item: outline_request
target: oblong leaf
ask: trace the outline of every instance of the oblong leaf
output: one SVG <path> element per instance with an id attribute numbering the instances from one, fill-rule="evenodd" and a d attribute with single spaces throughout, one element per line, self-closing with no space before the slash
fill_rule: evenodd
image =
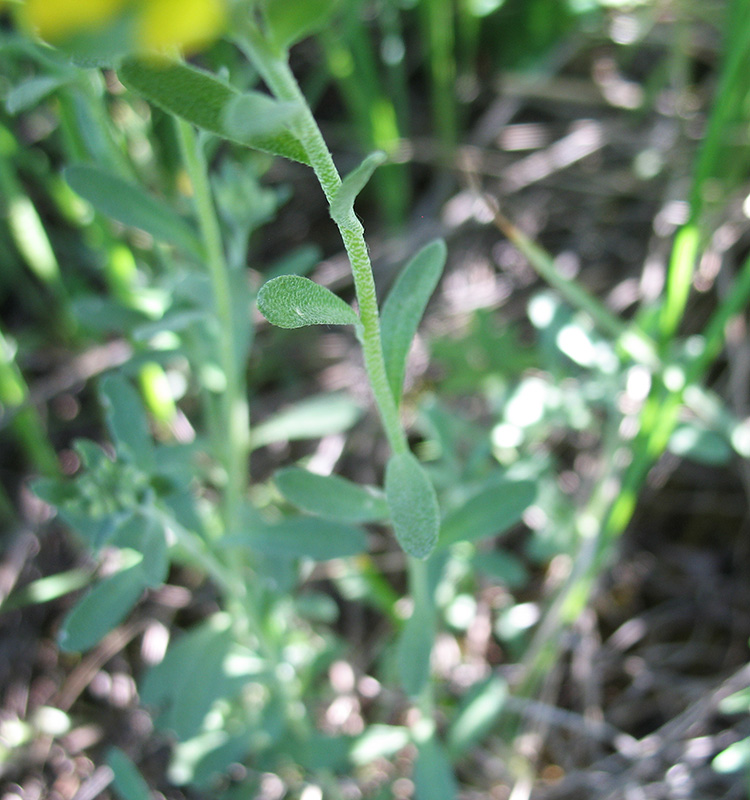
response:
<path id="1" fill-rule="evenodd" d="M 410 697 L 418 697 L 429 680 L 431 668 L 431 654 L 434 643 L 435 628 L 429 616 L 416 607 L 404 626 L 400 634 L 397 646 L 397 661 L 398 673 L 402 689 Z"/>
<path id="2" fill-rule="evenodd" d="M 434 734 L 428 738 L 418 743 L 418 752 L 413 777 L 416 800 L 454 800 L 460 793 L 450 760 L 442 745 Z"/>
<path id="3" fill-rule="evenodd" d="M 411 453 L 393 455 L 386 466 L 385 485 L 386 495 L 397 540 L 406 553 L 417 558 L 425 559 L 431 553 L 437 543 L 440 517 L 437 499 L 433 486 L 421 465 Z"/>
<path id="4" fill-rule="evenodd" d="M 523 513 L 534 501 L 536 494 L 535 482 L 526 479 L 520 480 L 503 479 L 473 496 L 463 505 L 448 514 L 441 525 L 439 547 L 445 547 L 460 541 L 476 541 L 503 533 L 513 525 L 520 521 Z"/>
<path id="5" fill-rule="evenodd" d="M 259 310 L 270 323 L 279 327 L 290 329 L 319 324 L 344 324 L 359 325 L 359 318 L 353 309 L 340 298 L 328 289 L 304 277 L 293 275 L 284 275 L 271 280 L 262 286 L 258 294 L 257 302 Z"/>
<path id="6" fill-rule="evenodd" d="M 270 37 L 273 42 L 278 48 L 285 49 L 309 35 L 322 28 L 337 4 L 339 0 L 266 0 L 265 7 L 265 15 Z"/>
<path id="7" fill-rule="evenodd" d="M 348 396 L 342 393 L 335 393 L 310 397 L 280 411 L 254 427 L 251 433 L 251 447 L 255 449 L 273 443 L 312 439 L 343 432 L 352 427 L 362 415 L 362 409 Z"/>
<path id="8" fill-rule="evenodd" d="M 376 168 L 387 160 L 386 154 L 381 151 L 376 151 L 365 158 L 358 167 L 357 167 L 344 178 L 330 204 L 330 215 L 338 225 L 346 226 L 353 214 L 353 207 L 355 199 L 366 185 Z"/>
<path id="9" fill-rule="evenodd" d="M 359 555 L 367 550 L 367 537 L 363 530 L 356 527 L 313 517 L 298 517 L 284 520 L 277 524 L 267 526 L 250 534 L 246 540 L 249 547 L 263 554 L 283 558 L 305 557 L 320 561 Z"/>
<path id="10" fill-rule="evenodd" d="M 440 279 L 447 258 L 447 249 L 444 241 L 439 239 L 427 244 L 408 262 L 391 289 L 384 304 L 381 317 L 382 342 L 387 376 L 392 393 L 398 403 L 401 397 L 407 358 L 411 344 L 428 302 Z"/>
<path id="11" fill-rule="evenodd" d="M 75 605 L 64 621 L 58 637 L 61 648 L 67 651 L 85 651 L 97 644 L 105 635 L 123 621 L 140 597 L 147 584 L 140 562 L 101 581 Z"/>
<path id="12" fill-rule="evenodd" d="M 150 234 L 157 240 L 174 244 L 193 254 L 201 256 L 203 247 L 187 222 L 158 200 L 147 193 L 140 187 L 94 165 L 73 165 L 64 170 L 64 177 L 73 190 L 90 203 L 98 211 L 128 226 L 138 228 Z"/>
<path id="13" fill-rule="evenodd" d="M 236 89 L 209 73 L 191 66 L 175 62 L 150 62 L 129 58 L 124 61 L 118 71 L 118 76 L 125 86 L 155 105 L 215 135 L 258 150 L 285 157 L 309 165 L 309 161 L 303 146 L 293 134 L 286 130 L 279 130 L 272 133 L 250 133 L 246 136 L 235 136 L 226 130 L 224 116 L 227 105 L 241 95 Z"/>
<path id="14" fill-rule="evenodd" d="M 231 139 L 237 141 L 244 141 L 281 132 L 294 117 L 298 110 L 298 106 L 292 103 L 281 103 L 268 96 L 258 92 L 247 92 L 231 98 L 222 110 L 222 121 L 226 135 Z"/>
<path id="15" fill-rule="evenodd" d="M 113 786 L 115 791 L 122 800 L 150 800 L 151 795 L 147 783 L 134 763 L 123 751 L 117 748 L 113 748 L 108 752 L 107 763 L 113 773 Z"/>
<path id="16" fill-rule="evenodd" d="M 316 515 L 344 522 L 369 522 L 387 520 L 390 514 L 385 498 L 337 475 L 318 475 L 303 469 L 291 467 L 277 472 L 274 477 L 274 481 L 284 497 L 297 507 Z"/>

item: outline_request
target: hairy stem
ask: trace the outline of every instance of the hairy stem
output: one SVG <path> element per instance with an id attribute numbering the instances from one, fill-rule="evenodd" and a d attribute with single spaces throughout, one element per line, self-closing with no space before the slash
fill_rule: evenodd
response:
<path id="1" fill-rule="evenodd" d="M 371 264 L 362 226 L 356 219 L 338 227 L 351 265 L 362 326 L 360 337 L 366 369 L 388 441 L 394 453 L 403 453 L 408 451 L 407 440 L 400 420 L 397 406 L 388 383 L 382 347 L 377 299 Z M 318 125 L 285 59 L 274 52 L 251 22 L 245 21 L 238 42 L 278 100 L 293 103 L 299 108 L 293 129 L 306 151 L 325 196 L 330 204 L 341 184 L 341 179 Z"/>

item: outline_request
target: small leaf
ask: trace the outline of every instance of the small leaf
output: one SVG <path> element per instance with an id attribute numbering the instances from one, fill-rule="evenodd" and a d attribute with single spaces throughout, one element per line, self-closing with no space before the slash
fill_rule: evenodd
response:
<path id="1" fill-rule="evenodd" d="M 168 207 L 147 193 L 139 186 L 128 182 L 94 165 L 74 165 L 64 169 L 64 177 L 73 190 L 90 203 L 98 211 L 128 226 L 144 230 L 159 241 L 172 243 L 199 257 L 204 249 L 188 224 Z"/>
<path id="2" fill-rule="evenodd" d="M 388 520 L 390 514 L 387 503 L 383 497 L 337 475 L 322 476 L 297 468 L 287 468 L 275 474 L 274 480 L 280 491 L 287 500 L 303 510 L 316 515 L 345 522 L 367 522 Z"/>
<path id="3" fill-rule="evenodd" d="M 400 634 L 397 647 L 397 658 L 398 672 L 401 685 L 405 693 L 411 697 L 417 697 L 428 682 L 431 668 L 431 654 L 434 642 L 434 627 L 429 614 L 424 612 L 417 606 L 403 628 Z"/>
<path id="4" fill-rule="evenodd" d="M 281 132 L 292 120 L 299 109 L 294 103 L 281 103 L 266 95 L 259 92 L 248 92 L 243 94 L 239 94 L 229 100 L 222 111 L 222 119 L 227 138 L 237 141 L 247 141 L 251 139 Z"/>
<path id="5" fill-rule="evenodd" d="M 450 761 L 442 745 L 434 734 L 427 739 L 418 743 L 418 752 L 413 776 L 416 800 L 454 800 L 459 794 L 458 787 Z"/>
<path id="6" fill-rule="evenodd" d="M 64 651 L 85 651 L 93 647 L 108 633 L 123 621 L 140 597 L 147 584 L 140 562 L 101 581 L 75 605 L 64 621 L 59 636 L 59 644 Z"/>
<path id="7" fill-rule="evenodd" d="M 134 461 L 143 467 L 151 467 L 154 463 L 153 443 L 140 396 L 130 382 L 121 373 L 115 373 L 104 376 L 99 388 L 100 401 L 105 410 L 110 433 L 117 448 L 124 446 Z"/>
<path id="8" fill-rule="evenodd" d="M 321 561 L 358 555 L 367 551 L 367 536 L 360 528 L 313 517 L 298 517 L 284 520 L 274 525 L 270 525 L 251 532 L 244 540 L 249 547 L 263 554 L 281 558 L 305 557 Z"/>
<path id="9" fill-rule="evenodd" d="M 330 203 L 330 215 L 336 223 L 345 227 L 350 223 L 355 199 L 365 186 L 377 167 L 385 162 L 387 157 L 384 152 L 378 151 L 367 156 L 360 165 L 346 176 Z"/>
<path id="10" fill-rule="evenodd" d="M 194 736 L 200 731 L 204 718 L 216 700 L 231 691 L 233 685 L 223 666 L 233 640 L 229 617 L 225 614 L 215 614 L 209 620 L 185 634 L 170 646 L 164 659 L 148 671 L 140 687 L 141 700 L 146 705 L 158 706 L 162 712 L 157 719 L 159 730 L 171 730 L 180 741 Z"/>
<path id="11" fill-rule="evenodd" d="M 251 433 L 251 445 L 253 449 L 277 442 L 285 442 L 317 438 L 346 431 L 355 424 L 362 414 L 362 410 L 348 395 L 337 393 L 310 397 L 278 412 L 271 417 L 254 427 Z"/>
<path id="12" fill-rule="evenodd" d="M 284 275 L 271 280 L 262 286 L 257 297 L 258 308 L 270 323 L 276 326 L 289 329 L 318 324 L 344 324 L 359 325 L 359 318 L 352 308 L 328 289 L 304 277 L 293 275 Z"/>
<path id="13" fill-rule="evenodd" d="M 266 0 L 265 9 L 265 15 L 270 37 L 274 44 L 282 50 L 287 48 L 309 35 L 323 28 L 339 0 Z"/>
<path id="14" fill-rule="evenodd" d="M 445 547 L 460 541 L 476 541 L 503 533 L 521 519 L 523 513 L 534 500 L 536 493 L 536 487 L 533 481 L 501 479 L 473 496 L 464 504 L 447 515 L 441 526 L 439 546 Z"/>
<path id="15" fill-rule="evenodd" d="M 403 726 L 396 726 L 376 723 L 368 726 L 364 732 L 355 740 L 350 752 L 351 762 L 358 766 L 366 765 L 377 759 L 384 758 L 389 760 L 410 743 L 409 729 Z"/>
<path id="16" fill-rule="evenodd" d="M 13 115 L 30 110 L 46 97 L 61 86 L 70 81 L 70 76 L 38 76 L 23 81 L 14 86 L 9 90 L 5 99 L 5 106 L 8 113 Z"/>
<path id="17" fill-rule="evenodd" d="M 385 485 L 386 495 L 397 540 L 406 553 L 417 558 L 427 558 L 437 543 L 440 516 L 438 504 L 434 489 L 426 473 L 415 457 L 409 453 L 392 455 L 386 468 Z"/>
<path id="18" fill-rule="evenodd" d="M 428 302 L 440 279 L 447 258 L 447 250 L 444 240 L 437 239 L 424 246 L 406 265 L 391 289 L 384 304 L 381 317 L 382 342 L 386 369 L 391 390 L 398 404 L 401 397 L 407 358 L 411 344 Z"/>
<path id="19" fill-rule="evenodd" d="M 218 136 L 252 148 L 288 158 L 309 165 L 309 161 L 303 146 L 290 131 L 282 130 L 272 133 L 253 133 L 237 138 L 226 131 L 224 116 L 228 104 L 242 94 L 210 73 L 191 66 L 174 62 L 147 62 L 130 58 L 125 60 L 118 71 L 118 75 L 123 84 L 160 108 Z"/>
<path id="20" fill-rule="evenodd" d="M 473 686 L 467 696 L 462 700 L 461 707 L 448 732 L 447 739 L 448 748 L 453 757 L 457 758 L 469 752 L 491 729 L 504 709 L 508 694 L 507 682 L 497 676 L 493 676 L 477 685 Z"/>
<path id="21" fill-rule="evenodd" d="M 107 763 L 114 774 L 113 787 L 117 795 L 124 800 L 150 800 L 151 795 L 147 784 L 137 767 L 123 751 L 117 748 L 113 748 L 108 752 Z"/>

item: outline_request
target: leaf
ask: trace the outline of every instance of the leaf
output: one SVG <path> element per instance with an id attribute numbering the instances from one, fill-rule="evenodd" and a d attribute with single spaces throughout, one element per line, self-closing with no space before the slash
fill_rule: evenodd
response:
<path id="1" fill-rule="evenodd" d="M 100 401 L 106 413 L 108 428 L 120 455 L 123 446 L 135 462 L 146 469 L 154 465 L 154 448 L 142 402 L 139 394 L 129 381 L 120 373 L 112 373 L 102 378 L 99 388 Z"/>
<path id="2" fill-rule="evenodd" d="M 340 298 L 324 287 L 304 277 L 293 275 L 283 275 L 269 281 L 262 286 L 258 294 L 257 302 L 259 310 L 270 323 L 279 327 L 290 329 L 319 324 L 360 325 L 359 319 L 355 311 Z"/>
<path id="3" fill-rule="evenodd" d="M 496 675 L 471 688 L 448 732 L 447 743 L 449 751 L 455 759 L 467 753 L 489 732 L 502 712 L 508 695 L 507 683 Z"/>
<path id="4" fill-rule="evenodd" d="M 342 432 L 349 429 L 362 415 L 362 410 L 349 396 L 339 393 L 310 397 L 278 412 L 263 422 L 255 426 L 251 433 L 251 446 L 255 449 L 272 443 L 311 439 Z"/>
<path id="5" fill-rule="evenodd" d="M 265 7 L 265 16 L 269 35 L 274 44 L 280 49 L 284 50 L 309 35 L 323 28 L 338 3 L 338 0 L 266 0 Z"/>
<path id="6" fill-rule="evenodd" d="M 377 167 L 386 161 L 386 154 L 381 151 L 376 151 L 365 158 L 360 165 L 346 176 L 333 197 L 330 204 L 330 215 L 337 224 L 346 227 L 350 224 L 353 216 L 353 207 L 355 199 L 365 186 Z"/>
<path id="7" fill-rule="evenodd" d="M 102 580 L 75 605 L 64 621 L 58 637 L 61 648 L 68 652 L 88 650 L 98 643 L 103 637 L 123 621 L 140 597 L 147 584 L 139 562 Z"/>
<path id="8" fill-rule="evenodd" d="M 280 558 L 288 558 L 305 557 L 320 561 L 357 555 L 367 551 L 367 536 L 360 528 L 313 517 L 298 517 L 284 520 L 274 525 L 269 525 L 251 532 L 244 540 L 249 547 L 263 554 Z"/>
<path id="9" fill-rule="evenodd" d="M 691 421 L 677 426 L 669 441 L 668 447 L 671 452 L 686 459 L 702 464 L 713 466 L 719 466 L 727 464 L 732 458 L 732 447 L 721 434 L 708 428 L 700 423 Z"/>
<path id="10" fill-rule="evenodd" d="M 350 752 L 351 762 L 358 766 L 362 766 L 381 758 L 390 759 L 410 743 L 409 728 L 376 723 L 369 726 L 355 741 Z"/>
<path id="11" fill-rule="evenodd" d="M 36 76 L 18 83 L 9 90 L 5 99 L 5 106 L 8 113 L 12 115 L 29 110 L 54 91 L 71 80 L 70 76 Z"/>
<path id="12" fill-rule="evenodd" d="M 224 115 L 228 104 L 242 94 L 212 74 L 188 65 L 172 62 L 149 63 L 129 57 L 124 61 L 117 74 L 124 85 L 160 108 L 222 138 L 259 150 L 291 159 L 309 165 L 309 160 L 301 143 L 289 131 L 281 130 L 274 133 L 251 133 L 246 136 L 236 137 L 226 130 Z"/>
<path id="13" fill-rule="evenodd" d="M 418 752 L 413 776 L 416 800 L 454 800 L 459 794 L 458 787 L 450 761 L 443 747 L 434 734 L 418 744 Z"/>
<path id="14" fill-rule="evenodd" d="M 447 515 L 442 524 L 440 532 L 439 547 L 446 547 L 460 541 L 475 541 L 501 534 L 520 520 L 523 513 L 534 500 L 536 495 L 536 487 L 533 481 L 501 479 L 473 496 L 464 504 Z"/>
<path id="15" fill-rule="evenodd" d="M 299 111 L 299 107 L 293 103 L 281 103 L 266 95 L 259 92 L 247 92 L 231 98 L 224 107 L 222 113 L 223 128 L 228 138 L 237 141 L 246 141 L 251 139 L 280 133 Z"/>
<path id="16" fill-rule="evenodd" d="M 160 730 L 171 730 L 179 740 L 186 740 L 194 736 L 200 731 L 204 718 L 216 700 L 224 696 L 232 685 L 224 669 L 224 663 L 233 639 L 228 614 L 216 614 L 206 622 L 185 634 L 169 648 L 163 661 L 148 671 L 140 687 L 141 700 L 144 704 L 159 707 L 162 712 L 156 721 Z"/>
<path id="17" fill-rule="evenodd" d="M 402 688 L 408 696 L 415 697 L 419 695 L 429 679 L 431 667 L 431 655 L 434 642 L 434 624 L 428 614 L 416 605 L 411 617 L 407 621 L 402 630 L 397 644 L 397 658 L 398 672 Z"/>
<path id="18" fill-rule="evenodd" d="M 386 370 L 390 387 L 397 404 L 401 397 L 407 358 L 411 344 L 428 302 L 440 279 L 447 258 L 447 249 L 444 241 L 439 239 L 431 242 L 421 249 L 406 265 L 391 289 L 383 307 L 381 318 L 382 341 Z"/>
<path id="19" fill-rule="evenodd" d="M 427 558 L 437 544 L 440 513 L 434 488 L 421 465 L 411 453 L 392 455 L 387 465 L 385 480 L 386 495 L 397 540 L 406 553 L 417 558 Z"/>
<path id="20" fill-rule="evenodd" d="M 323 476 L 298 468 L 289 468 L 277 472 L 274 477 L 274 481 L 284 497 L 293 504 L 307 512 L 331 519 L 347 522 L 370 522 L 387 520 L 390 514 L 387 504 L 382 496 L 343 478 L 335 475 Z"/>
<path id="21" fill-rule="evenodd" d="M 117 795 L 124 800 L 150 800 L 151 795 L 147 784 L 137 767 L 123 751 L 117 748 L 112 748 L 107 757 L 107 763 L 114 775 L 113 782 L 113 787 Z"/>
<path id="22" fill-rule="evenodd" d="M 141 565 L 143 579 L 148 587 L 154 588 L 161 585 L 166 579 L 169 568 L 168 548 L 164 530 L 161 524 L 155 519 L 139 514 L 133 514 L 130 518 L 120 525 L 112 539 L 112 544 L 120 548 L 126 548 L 140 553 L 144 556 Z"/>
<path id="23" fill-rule="evenodd" d="M 200 258 L 203 250 L 202 245 L 188 224 L 168 207 L 147 193 L 140 187 L 94 165 L 73 165 L 64 170 L 64 177 L 73 190 L 90 203 L 98 211 L 128 226 L 138 228 L 152 235 L 156 240 L 173 244 Z"/>

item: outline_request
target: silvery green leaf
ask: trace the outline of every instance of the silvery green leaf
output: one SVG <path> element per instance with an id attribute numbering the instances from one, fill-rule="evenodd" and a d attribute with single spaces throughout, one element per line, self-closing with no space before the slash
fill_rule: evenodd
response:
<path id="1" fill-rule="evenodd" d="M 126 225 L 144 230 L 159 241 L 171 243 L 192 254 L 202 257 L 203 246 L 190 225 L 169 207 L 147 192 L 143 188 L 97 166 L 80 164 L 65 168 L 64 177 L 72 189 L 91 204 L 96 210 Z"/>
<path id="2" fill-rule="evenodd" d="M 303 510 L 316 515 L 345 522 L 366 522 L 387 520 L 390 514 L 387 504 L 382 496 L 337 475 L 318 475 L 303 469 L 291 467 L 280 471 L 273 477 L 276 485 L 287 500 Z"/>
<path id="3" fill-rule="evenodd" d="M 266 0 L 265 7 L 265 16 L 271 39 L 276 46 L 283 50 L 323 27 L 334 10 L 338 0 Z"/>
<path id="4" fill-rule="evenodd" d="M 417 558 L 423 559 L 430 555 L 437 542 L 440 518 L 438 503 L 434 489 L 425 471 L 415 457 L 411 453 L 393 454 L 387 465 L 385 479 L 386 498 L 391 511 L 392 521 L 397 540 L 406 553 Z"/>
<path id="5" fill-rule="evenodd" d="M 328 289 L 304 277 L 293 275 L 285 275 L 269 280 L 260 290 L 257 300 L 259 310 L 271 324 L 288 329 L 319 324 L 359 325 L 359 318 L 352 308 Z"/>
<path id="6" fill-rule="evenodd" d="M 441 276 L 446 261 L 447 251 L 444 240 L 437 239 L 424 246 L 406 265 L 391 289 L 382 310 L 381 323 L 383 349 L 389 385 L 398 404 L 402 390 L 407 357 L 413 339 L 430 297 L 434 291 Z"/>
<path id="7" fill-rule="evenodd" d="M 251 132 L 246 136 L 233 136 L 225 129 L 224 114 L 229 103 L 242 95 L 236 89 L 210 73 L 185 64 L 174 62 L 155 63 L 127 57 L 118 70 L 118 76 L 126 87 L 138 93 L 151 103 L 174 115 L 186 120 L 197 127 L 226 139 L 232 140 L 252 148 L 289 158 L 309 165 L 309 160 L 303 146 L 291 132 L 282 129 L 271 132 Z"/>
<path id="8" fill-rule="evenodd" d="M 293 119 L 299 108 L 293 103 L 283 103 L 259 92 L 248 92 L 232 97 L 226 104 L 222 112 L 222 121 L 227 137 L 233 140 L 246 141 L 282 131 Z"/>
<path id="9" fill-rule="evenodd" d="M 353 215 L 353 207 L 355 199 L 365 186 L 377 167 L 386 161 L 386 155 L 381 151 L 376 151 L 365 158 L 358 167 L 357 167 L 344 178 L 341 185 L 332 199 L 330 205 L 330 212 L 331 216 L 337 224 L 344 226 L 348 223 Z"/>

